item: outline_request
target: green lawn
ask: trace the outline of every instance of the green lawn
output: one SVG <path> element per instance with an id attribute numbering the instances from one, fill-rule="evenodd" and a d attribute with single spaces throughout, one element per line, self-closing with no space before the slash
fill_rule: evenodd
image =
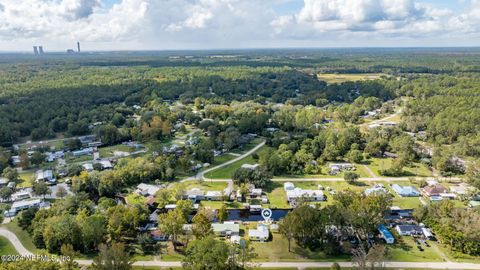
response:
<path id="1" fill-rule="evenodd" d="M 323 252 L 313 251 L 306 250 L 298 246 L 291 240 L 291 252 L 288 251 L 288 241 L 281 235 L 277 233 L 272 233 L 271 241 L 263 242 L 251 242 L 251 244 L 254 248 L 258 255 L 255 261 L 269 261 L 273 262 L 290 261 L 342 261 L 349 260 L 349 256 L 344 256 L 334 257 L 325 255 Z"/>
<path id="2" fill-rule="evenodd" d="M 140 204 L 141 205 L 145 204 L 146 198 L 143 196 L 138 194 L 132 193 L 133 194 L 129 194 L 126 198 L 126 202 L 129 204 L 133 204 L 132 205 L 136 204 Z"/>
<path id="3" fill-rule="evenodd" d="M 237 157 L 226 153 L 224 154 L 223 154 L 214 158 L 214 161 L 212 165 L 211 163 L 211 166 L 215 166 L 224 163 L 233 159 Z"/>
<path id="4" fill-rule="evenodd" d="M 435 243 L 429 241 L 430 247 L 426 247 L 425 245 L 422 245 L 423 251 L 418 250 L 414 241 L 412 237 L 401 237 L 395 236 L 396 243 L 392 245 L 388 245 L 389 249 L 389 256 L 392 261 L 397 261 L 420 262 L 439 262 L 444 261 L 440 255 L 436 251 L 433 246 Z"/>
<path id="5" fill-rule="evenodd" d="M 217 179 L 228 179 L 232 177 L 234 172 L 238 169 L 244 164 L 254 164 L 258 162 L 254 160 L 251 155 L 250 155 L 245 158 L 226 166 L 210 172 L 205 175 L 206 178 Z M 256 153 L 260 155 L 268 150 L 268 146 L 263 146 L 263 147 L 259 149 Z"/>
<path id="6" fill-rule="evenodd" d="M 204 181 L 200 181 L 194 180 L 192 181 L 184 182 L 185 186 L 187 190 L 194 188 L 198 188 L 205 191 L 219 191 L 223 190 L 228 186 L 228 182 L 214 182 L 206 180 Z"/>
<path id="7" fill-rule="evenodd" d="M 230 202 L 216 201 L 201 201 L 201 206 L 212 209 L 219 209 L 224 205 L 226 205 L 227 208 L 232 209 L 237 209 L 242 207 L 242 203 L 235 201 Z"/>
<path id="8" fill-rule="evenodd" d="M 434 175 L 432 173 L 426 165 L 419 163 L 413 163 L 413 164 L 409 166 L 404 168 L 405 173 L 406 172 L 405 176 L 409 176 L 430 177 Z M 369 160 L 367 160 L 371 163 L 368 165 L 373 172 L 378 175 L 381 175 L 379 171 L 381 170 L 385 170 L 391 167 L 391 165 L 393 161 L 393 159 L 389 158 L 373 158 Z"/>
<path id="9" fill-rule="evenodd" d="M 7 238 L 0 236 L 0 255 L 15 255 L 19 254 L 17 252 L 11 243 Z"/>
<path id="10" fill-rule="evenodd" d="M 31 186 L 31 182 L 35 177 L 35 171 L 33 170 L 29 170 L 27 171 L 23 171 L 19 173 L 19 177 L 21 181 L 17 186 L 20 187 L 27 187 Z"/>
<path id="11" fill-rule="evenodd" d="M 132 152 L 136 149 L 133 148 L 125 145 L 119 144 L 120 145 L 115 145 L 111 146 L 98 148 L 100 155 L 101 158 L 104 158 L 113 156 L 113 152 L 115 151 Z"/>
<path id="12" fill-rule="evenodd" d="M 276 182 L 272 182 L 264 190 L 269 200 L 269 203 L 267 207 L 272 208 L 290 208 L 290 206 L 287 202 L 286 194 L 283 187 L 283 183 Z"/>

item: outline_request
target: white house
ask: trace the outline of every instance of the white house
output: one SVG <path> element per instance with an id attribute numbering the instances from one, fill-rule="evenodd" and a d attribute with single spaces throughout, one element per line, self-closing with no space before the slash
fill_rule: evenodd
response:
<path id="1" fill-rule="evenodd" d="M 83 167 L 85 171 L 92 171 L 94 170 L 93 165 L 94 164 L 88 163 L 84 164 L 81 166 Z"/>
<path id="2" fill-rule="evenodd" d="M 53 171 L 51 170 L 37 170 L 36 173 L 36 179 L 37 183 L 39 181 L 51 182 L 52 183 L 56 182 L 56 180 L 53 174 Z"/>
<path id="3" fill-rule="evenodd" d="M 329 164 L 330 172 L 331 175 L 339 173 L 344 170 L 354 170 L 355 168 L 355 166 L 353 164 L 349 163 L 337 163 L 333 164 Z"/>
<path id="4" fill-rule="evenodd" d="M 403 225 L 397 225 L 395 228 L 399 235 L 403 236 L 407 236 L 422 235 L 423 233 L 422 229 L 420 226 L 416 225 L 405 224 Z"/>
<path id="5" fill-rule="evenodd" d="M 244 164 L 240 167 L 246 169 L 253 170 L 257 169 L 259 166 L 259 164 Z"/>
<path id="6" fill-rule="evenodd" d="M 205 193 L 201 190 L 198 188 L 193 188 L 187 191 L 183 194 L 183 199 L 186 199 L 194 201 L 199 201 L 204 199 Z"/>
<path id="7" fill-rule="evenodd" d="M 144 196 L 154 196 L 159 189 L 160 191 L 160 187 L 156 185 L 153 185 L 142 183 L 138 185 L 137 186 L 136 193 L 141 195 Z"/>
<path id="8" fill-rule="evenodd" d="M 223 193 L 220 191 L 207 191 L 205 195 L 205 200 L 212 201 L 221 201 L 223 197 Z"/>
<path id="9" fill-rule="evenodd" d="M 269 236 L 269 232 L 268 225 L 262 224 L 258 224 L 257 227 L 257 229 L 250 229 L 248 233 L 249 240 L 254 241 L 259 241 L 263 242 L 268 240 Z"/>
<path id="10" fill-rule="evenodd" d="M 103 170 L 110 169 L 114 168 L 113 167 L 112 163 L 108 160 L 104 159 L 105 160 L 100 160 L 96 162 L 96 163 L 100 164 Z"/>
<path id="11" fill-rule="evenodd" d="M 31 191 L 32 193 L 31 188 L 27 188 L 13 193 L 11 197 L 13 201 L 18 201 L 32 198 Z"/>
<path id="12" fill-rule="evenodd" d="M 93 148 L 91 147 L 83 149 L 80 150 L 77 150 L 72 152 L 73 156 L 77 157 L 86 155 L 90 155 L 93 154 Z"/>
<path id="13" fill-rule="evenodd" d="M 323 191 L 319 190 L 304 190 L 300 188 L 294 188 L 296 189 L 286 191 L 287 199 L 288 202 L 292 202 L 298 200 L 296 199 L 302 198 L 308 201 L 324 201 L 325 197 Z"/>
<path id="14" fill-rule="evenodd" d="M 27 209 L 33 207 L 38 207 L 40 208 L 49 207 L 49 203 L 48 202 L 44 202 L 40 199 L 34 199 L 30 200 L 26 200 L 18 201 L 13 202 L 11 207 L 9 211 L 5 211 L 5 216 L 11 217 L 16 215 L 19 211 Z"/>
<path id="15" fill-rule="evenodd" d="M 228 236 L 239 235 L 240 229 L 239 224 L 237 224 L 233 222 L 224 222 L 223 224 L 221 223 L 213 223 L 212 226 L 213 231 L 216 235 L 221 236 Z"/>

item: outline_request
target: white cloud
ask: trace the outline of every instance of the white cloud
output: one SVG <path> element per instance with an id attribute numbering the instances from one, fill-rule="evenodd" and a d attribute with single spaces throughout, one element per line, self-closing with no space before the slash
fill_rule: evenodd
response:
<path id="1" fill-rule="evenodd" d="M 101 0 L 0 0 L 0 46 L 16 49 L 20 43 L 28 50 L 31 45 L 49 42 L 50 47 L 61 48 L 75 41 L 103 43 L 108 49 L 108 44 L 124 45 L 133 49 L 219 48 L 224 47 L 253 47 L 312 44 L 336 44 L 339 40 L 348 46 L 359 43 L 368 44 L 379 41 L 405 39 L 423 41 L 430 41 L 437 38 L 457 35 L 464 40 L 472 36 L 477 36 L 480 31 L 480 0 L 471 0 L 459 5 L 465 5 L 471 7 L 462 13 L 453 11 L 431 2 L 425 3 L 420 0 L 303 0 L 301 8 L 289 12 L 283 9 L 277 13 L 276 8 L 299 0 L 121 0 L 112 6 L 108 6 Z"/>
<path id="2" fill-rule="evenodd" d="M 112 40 L 131 33 L 133 29 L 143 17 L 147 8 L 147 2 L 140 0 L 124 0 L 119 4 L 114 5 L 111 9 L 105 10 L 100 8 L 100 3 L 96 0 L 65 0 L 61 1 L 37 0 L 26 0 L 22 1 L 10 0 L 2 0 L 4 9 L 0 18 L 0 36 L 1 40 L 13 40 L 37 38 L 54 38 L 58 39 L 69 38 L 79 38 L 87 40 Z"/>

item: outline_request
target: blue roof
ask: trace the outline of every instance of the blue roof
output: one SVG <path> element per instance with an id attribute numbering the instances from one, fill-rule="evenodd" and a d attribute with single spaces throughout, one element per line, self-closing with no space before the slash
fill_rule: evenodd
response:
<path id="1" fill-rule="evenodd" d="M 380 225 L 378 228 L 379 232 L 387 239 L 394 239 L 393 235 L 390 232 L 384 225 Z"/>

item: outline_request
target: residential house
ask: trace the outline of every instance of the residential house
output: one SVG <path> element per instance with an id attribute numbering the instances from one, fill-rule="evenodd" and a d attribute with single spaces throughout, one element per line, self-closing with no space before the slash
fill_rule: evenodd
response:
<path id="1" fill-rule="evenodd" d="M 92 155 L 94 151 L 95 150 L 91 147 L 87 148 L 81 149 L 80 150 L 72 151 L 72 155 L 75 157 L 77 157 L 87 155 Z"/>
<path id="2" fill-rule="evenodd" d="M 257 227 L 257 229 L 250 229 L 248 232 L 248 234 L 249 240 L 254 241 L 266 242 L 269 238 L 269 232 L 268 225 L 264 224 L 258 224 Z"/>
<path id="3" fill-rule="evenodd" d="M 388 245 L 389 244 L 393 244 L 395 241 L 395 239 L 391 233 L 384 225 L 380 225 L 378 228 L 378 230 L 382 237 Z"/>
<path id="4" fill-rule="evenodd" d="M 36 178 L 35 178 L 37 182 L 40 181 L 48 182 L 53 183 L 57 182 L 56 181 L 56 178 L 54 177 L 53 172 L 52 170 L 37 170 L 36 173 Z"/>
<path id="5" fill-rule="evenodd" d="M 198 188 L 193 188 L 184 192 L 183 197 L 183 199 L 187 199 L 192 201 L 194 202 L 203 200 L 205 196 L 205 192 L 201 190 Z"/>
<path id="6" fill-rule="evenodd" d="M 411 186 L 401 186 L 397 184 L 392 184 L 391 187 L 399 196 L 404 197 L 416 197 L 420 196 L 420 193 L 415 187 Z"/>
<path id="7" fill-rule="evenodd" d="M 82 166 L 84 169 L 84 170 L 89 172 L 94 170 L 93 165 L 92 163 L 84 163 L 86 164 L 82 164 Z"/>
<path id="8" fill-rule="evenodd" d="M 94 135 L 85 135 L 87 136 L 82 136 L 78 137 L 78 138 L 83 145 L 89 145 L 87 144 L 91 143 L 95 142 L 96 138 L 96 136 Z"/>
<path id="9" fill-rule="evenodd" d="M 434 201 L 438 201 L 444 199 L 454 199 L 456 198 L 456 194 L 448 192 L 448 189 L 443 186 L 439 184 L 437 184 L 433 186 L 427 186 L 422 189 L 423 192 L 425 196 L 429 197 L 430 200 Z"/>
<path id="10" fill-rule="evenodd" d="M 432 185 L 424 187 L 422 190 L 425 196 L 431 197 L 434 196 L 440 196 L 440 194 L 449 192 L 448 191 L 447 188 L 439 184 L 434 184 L 436 185 Z"/>
<path id="11" fill-rule="evenodd" d="M 138 185 L 137 186 L 136 193 L 141 195 L 144 196 L 154 196 L 158 190 L 162 189 L 161 188 L 160 186 L 148 184 L 142 183 Z"/>
<path id="12" fill-rule="evenodd" d="M 374 195 L 383 194 L 387 194 L 388 192 L 382 184 L 375 184 L 374 187 L 366 189 L 364 192 L 364 194 L 368 196 L 369 195 L 373 194 Z"/>
<path id="13" fill-rule="evenodd" d="M 18 192 L 13 193 L 11 197 L 13 201 L 18 201 L 22 200 L 29 199 L 32 197 L 32 189 L 30 188 L 25 188 L 25 189 L 17 191 Z"/>
<path id="14" fill-rule="evenodd" d="M 304 199 L 308 201 L 324 201 L 325 197 L 323 191 L 319 190 L 304 190 L 300 188 L 295 188 L 292 190 L 288 190 L 286 191 L 287 199 L 288 202 L 293 202 L 300 198 Z"/>
<path id="15" fill-rule="evenodd" d="M 47 162 L 52 162 L 58 159 L 63 158 L 64 158 L 64 151 L 58 151 L 54 152 L 46 152 L 45 154 L 45 158 Z"/>
<path id="16" fill-rule="evenodd" d="M 48 207 L 51 205 L 47 202 L 43 202 L 43 200 L 39 199 L 31 199 L 33 200 L 28 200 L 16 201 L 12 203 L 10 210 L 6 211 L 5 212 L 5 216 L 10 217 L 12 217 L 16 215 L 19 211 L 31 208 L 31 207 L 35 207 L 44 208 Z"/>
<path id="17" fill-rule="evenodd" d="M 113 167 L 113 166 L 110 160 L 104 159 L 105 160 L 100 160 L 94 163 L 97 163 L 101 165 L 102 170 L 112 169 Z"/>
<path id="18" fill-rule="evenodd" d="M 396 222 L 400 221 L 404 222 L 406 221 L 413 220 L 413 209 L 402 209 L 398 207 L 394 206 L 392 206 L 385 214 L 384 219 L 389 221 L 392 222 Z"/>
<path id="19" fill-rule="evenodd" d="M 423 232 L 421 227 L 417 225 L 409 224 L 403 224 L 401 225 L 397 225 L 395 228 L 396 231 L 402 236 L 412 236 L 423 235 Z"/>
<path id="20" fill-rule="evenodd" d="M 258 168 L 259 168 L 260 165 L 258 164 L 242 164 L 241 168 L 252 170 L 254 170 Z"/>
<path id="21" fill-rule="evenodd" d="M 334 175 L 340 173 L 341 171 L 348 170 L 354 170 L 355 168 L 355 166 L 353 164 L 349 163 L 337 163 L 335 164 L 329 164 L 330 172 L 330 174 Z"/>
<path id="22" fill-rule="evenodd" d="M 233 222 L 224 222 L 223 224 L 221 223 L 213 223 L 212 226 L 213 231 L 216 235 L 221 236 L 226 236 L 239 235 L 240 229 L 240 225 Z"/>
<path id="23" fill-rule="evenodd" d="M 222 201 L 224 195 L 222 191 L 207 191 L 205 194 L 205 200 L 210 201 Z"/>

